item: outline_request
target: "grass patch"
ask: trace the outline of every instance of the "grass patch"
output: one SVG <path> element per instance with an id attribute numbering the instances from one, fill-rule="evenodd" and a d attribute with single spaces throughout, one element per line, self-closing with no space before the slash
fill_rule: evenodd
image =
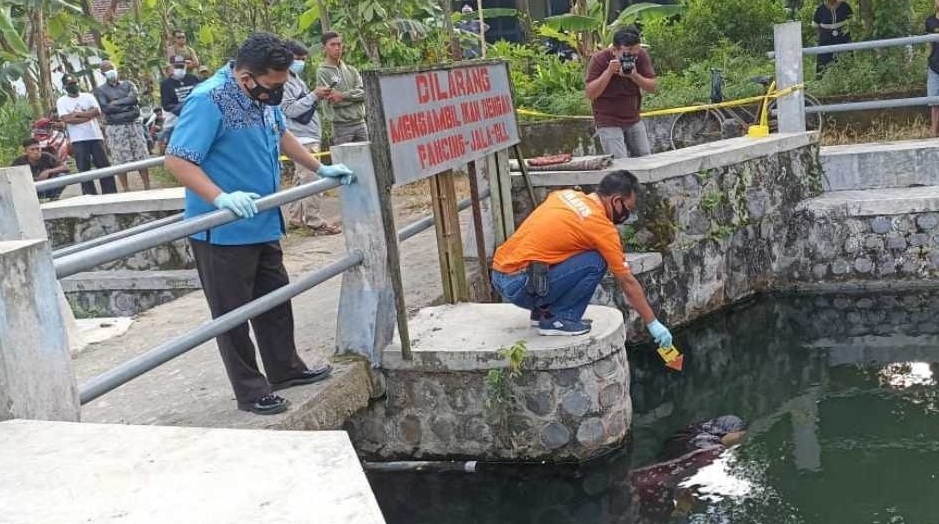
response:
<path id="1" fill-rule="evenodd" d="M 930 124 L 928 119 L 923 116 L 916 116 L 903 120 L 898 120 L 887 118 L 880 118 L 872 120 L 870 124 L 862 127 L 850 124 L 839 126 L 834 126 L 827 122 L 823 129 L 820 137 L 822 145 L 839 145 L 874 142 L 887 142 L 928 138 Z"/>

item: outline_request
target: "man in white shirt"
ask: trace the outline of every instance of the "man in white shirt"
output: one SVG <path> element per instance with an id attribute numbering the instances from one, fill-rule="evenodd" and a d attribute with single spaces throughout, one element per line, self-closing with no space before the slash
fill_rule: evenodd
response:
<path id="1" fill-rule="evenodd" d="M 110 166 L 105 149 L 102 131 L 97 120 L 101 113 L 97 100 L 91 93 L 81 92 L 77 78 L 69 73 L 61 81 L 67 94 L 59 98 L 56 105 L 59 118 L 65 123 L 79 173 L 88 171 L 93 163 L 97 169 Z M 117 193 L 114 176 L 109 176 L 99 179 L 102 193 Z M 93 181 L 81 183 L 83 194 L 98 194 Z"/>

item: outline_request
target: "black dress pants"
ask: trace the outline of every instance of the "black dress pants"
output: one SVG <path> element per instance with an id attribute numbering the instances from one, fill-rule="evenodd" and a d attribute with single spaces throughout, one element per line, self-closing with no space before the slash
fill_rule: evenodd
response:
<path id="1" fill-rule="evenodd" d="M 104 146 L 104 140 L 88 140 L 86 141 L 72 142 L 73 153 L 79 173 L 90 170 L 93 162 L 95 168 L 102 168 L 110 166 Z M 99 179 L 102 194 L 117 193 L 117 189 L 115 180 L 113 176 L 110 176 Z M 82 193 L 87 195 L 92 194 L 98 194 L 94 181 L 81 182 Z"/>
<path id="2" fill-rule="evenodd" d="M 218 347 L 238 403 L 253 403 L 271 392 L 270 383 L 285 382 L 301 374 L 308 369 L 297 353 L 294 337 L 294 324 L 291 305 L 289 301 L 251 319 L 261 358 L 267 377 L 259 370 L 247 322 L 217 337 Z M 190 239 L 199 275 L 213 318 L 218 317 L 287 284 L 289 280 L 283 262 L 283 255 L 279 242 L 242 245 L 221 245 Z"/>

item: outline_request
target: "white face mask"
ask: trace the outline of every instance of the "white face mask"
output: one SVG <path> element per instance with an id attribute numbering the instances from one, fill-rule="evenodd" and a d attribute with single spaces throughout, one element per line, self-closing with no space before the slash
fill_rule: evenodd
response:
<path id="1" fill-rule="evenodd" d="M 112 70 L 105 71 L 103 74 L 106 79 L 110 81 L 116 80 L 118 77 L 118 73 L 116 69 L 110 69 Z"/>
<path id="2" fill-rule="evenodd" d="M 173 71 L 173 77 L 178 80 L 180 80 L 184 78 L 186 74 L 186 69 L 184 68 L 174 68 Z"/>

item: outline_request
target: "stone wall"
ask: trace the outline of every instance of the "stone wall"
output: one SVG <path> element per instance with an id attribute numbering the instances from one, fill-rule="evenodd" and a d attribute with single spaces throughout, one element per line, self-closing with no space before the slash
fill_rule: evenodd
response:
<path id="1" fill-rule="evenodd" d="M 587 313 L 595 322 L 591 337 L 540 337 L 527 327 L 527 312 L 506 304 L 463 304 L 423 309 L 410 323 L 415 355 L 412 361 L 403 361 L 399 351 L 386 351 L 383 363 L 386 395 L 352 418 L 346 428 L 361 454 L 379 459 L 460 457 L 500 460 L 587 460 L 620 445 L 627 436 L 632 417 L 629 395 L 629 374 L 622 318 L 617 309 L 592 307 Z M 528 337 L 527 351 L 519 376 L 510 377 L 498 349 L 512 343 L 492 339 L 504 332 L 505 341 Z M 487 327 L 472 334 L 459 332 L 459 318 L 473 317 L 481 311 L 490 312 Z M 484 337 L 486 349 L 462 350 Z M 433 336 L 443 340 L 443 346 L 434 345 Z M 505 389 L 493 386 L 504 379 Z"/>
<path id="2" fill-rule="evenodd" d="M 94 215 L 81 217 L 73 216 L 45 219 L 46 227 L 53 249 L 59 248 L 86 241 L 175 214 L 180 211 L 151 211 Z M 98 268 L 104 270 L 117 270 L 121 269 L 141 271 L 146 270 L 173 270 L 194 268 L 194 260 L 186 240 L 182 239 L 139 252 L 127 258 L 103 264 Z"/>
<path id="3" fill-rule="evenodd" d="M 762 152 L 745 138 L 724 141 L 725 145 L 710 144 L 657 155 L 666 159 L 627 159 L 615 165 L 635 172 L 643 184 L 637 220 L 620 228 L 628 252 L 661 252 L 663 259 L 662 266 L 638 276 L 658 317 L 668 325 L 681 324 L 735 302 L 754 293 L 771 289 L 774 282 L 774 265 L 783 253 L 781 243 L 801 201 L 820 194 L 822 181 L 817 144 L 805 134 L 778 138 L 775 146 Z M 617 307 L 627 314 L 629 340 L 645 338 L 645 330 L 612 279 L 608 276 L 595 294 L 594 303 Z M 532 208 L 519 176 L 513 182 L 513 197 L 517 222 L 521 222 Z M 541 173 L 532 173 L 538 198 L 543 198 L 549 191 L 566 187 L 557 181 L 564 173 L 550 173 L 551 186 L 538 183 Z M 570 187 L 579 186 L 590 192 L 603 175 L 595 173 L 590 176 L 570 175 Z"/>
<path id="4" fill-rule="evenodd" d="M 560 119 L 537 122 L 524 123 L 520 126 L 523 154 L 528 158 L 536 156 L 566 152 L 578 156 L 602 154 L 602 150 L 596 137 L 593 119 Z M 677 117 L 672 115 L 646 118 L 644 120 L 650 144 L 654 153 L 672 150 L 670 138 L 671 127 Z"/>
<path id="5" fill-rule="evenodd" d="M 784 243 L 778 270 L 782 282 L 819 282 L 892 281 L 934 279 L 939 277 L 939 212 L 902 212 L 871 216 L 843 216 L 818 209 L 804 209 L 794 216 Z"/>
<path id="6" fill-rule="evenodd" d="M 130 317 L 161 304 L 170 302 L 201 287 L 196 270 L 142 271 L 115 271 L 95 271 L 82 273 L 61 279 L 61 284 L 73 312 L 77 318 L 109 317 Z"/>

